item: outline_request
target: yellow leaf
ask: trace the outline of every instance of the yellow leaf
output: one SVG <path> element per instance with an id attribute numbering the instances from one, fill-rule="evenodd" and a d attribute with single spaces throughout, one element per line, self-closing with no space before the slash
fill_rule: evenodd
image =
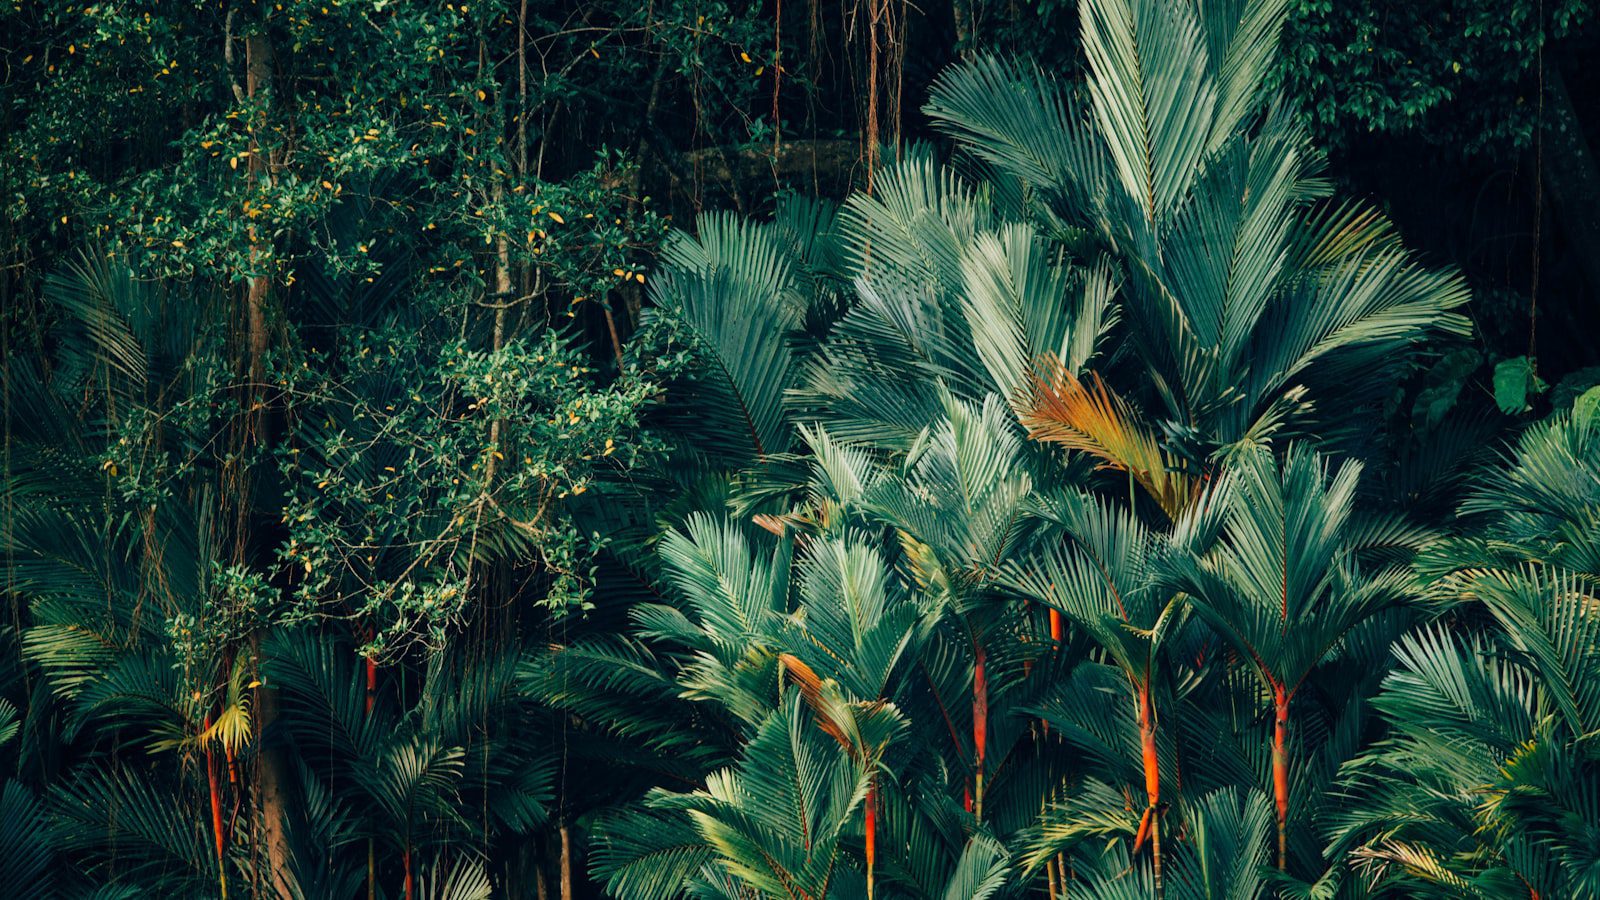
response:
<path id="1" fill-rule="evenodd" d="M 741 52 L 740 57 L 743 62 L 748 63 L 752 62 L 751 58 L 747 52 Z"/>
<path id="2" fill-rule="evenodd" d="M 635 273 L 634 277 L 637 282 L 643 284 L 645 281 L 645 275 L 642 273 Z"/>
<path id="3" fill-rule="evenodd" d="M 549 218 L 559 224 L 564 224 L 564 219 L 557 213 L 552 211 L 548 213 Z"/>
<path id="4" fill-rule="evenodd" d="M 334 186 L 330 181 L 325 180 L 320 183 L 322 187 L 327 190 L 333 190 Z"/>
<path id="5" fill-rule="evenodd" d="M 486 92 L 480 89 L 476 93 L 476 97 L 480 102 L 486 100 Z"/>

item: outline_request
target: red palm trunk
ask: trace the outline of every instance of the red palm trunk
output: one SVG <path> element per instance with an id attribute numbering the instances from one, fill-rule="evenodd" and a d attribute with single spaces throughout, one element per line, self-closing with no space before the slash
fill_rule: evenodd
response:
<path id="1" fill-rule="evenodd" d="M 204 761 L 208 784 L 211 819 L 217 861 L 219 868 L 219 886 L 222 897 L 226 898 L 226 878 L 224 869 L 225 843 L 225 834 L 223 828 L 222 807 L 219 783 L 210 742 L 206 741 L 204 745 Z M 204 718 L 202 732 L 208 731 L 212 724 L 211 716 L 208 712 Z"/>
<path id="2" fill-rule="evenodd" d="M 1273 683 L 1275 714 L 1274 739 L 1272 754 L 1273 777 L 1278 831 L 1278 869 L 1286 869 L 1287 843 L 1287 818 L 1289 806 L 1289 786 L 1287 746 L 1288 706 L 1289 698 L 1285 689 L 1281 684 Z"/>
<path id="3" fill-rule="evenodd" d="M 1147 807 L 1142 817 L 1135 843 L 1135 849 L 1141 845 L 1146 835 L 1151 838 L 1154 887 L 1156 896 L 1161 897 L 1163 890 L 1163 863 L 1160 839 L 1159 807 L 1160 799 L 1160 773 L 1149 683 L 1138 686 L 1139 720 L 1142 759 L 1147 797 Z"/>
<path id="4" fill-rule="evenodd" d="M 365 714 L 370 717 L 374 703 L 377 679 L 377 667 L 374 657 L 366 656 L 365 661 L 366 689 L 365 704 Z M 369 837 L 367 843 L 367 892 L 368 900 L 376 900 L 376 867 L 375 838 Z"/>
<path id="5" fill-rule="evenodd" d="M 986 652 L 980 645 L 976 652 L 973 692 L 973 734 L 975 750 L 975 798 L 974 803 L 975 815 L 981 819 L 983 810 L 984 780 L 984 773 L 987 733 L 987 721 L 988 705 L 986 671 Z"/>
<path id="6" fill-rule="evenodd" d="M 867 900 L 872 900 L 875 889 L 876 827 L 877 792 L 875 778 L 869 782 L 865 800 L 864 819 L 865 843 L 865 852 L 867 868 Z"/>

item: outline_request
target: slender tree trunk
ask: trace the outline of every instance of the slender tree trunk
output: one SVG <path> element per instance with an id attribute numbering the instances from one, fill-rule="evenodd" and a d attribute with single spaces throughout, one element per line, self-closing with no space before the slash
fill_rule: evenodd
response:
<path id="1" fill-rule="evenodd" d="M 414 880 L 412 864 L 412 851 L 408 840 L 403 852 L 402 858 L 404 879 L 403 884 L 403 895 L 406 900 L 412 900 L 414 889 Z"/>
<path id="2" fill-rule="evenodd" d="M 495 289 L 492 336 L 492 350 L 497 353 L 504 347 L 507 309 L 513 298 L 512 281 L 508 238 L 503 233 L 495 239 L 495 257 L 493 267 Z M 492 490 L 497 461 L 500 456 L 500 439 L 503 422 L 497 417 L 490 425 L 490 454 L 485 467 L 485 491 Z M 497 205 L 503 203 L 505 192 L 505 177 L 503 173 L 497 175 L 492 194 Z M 484 62 L 487 57 L 487 45 L 480 40 L 480 73 L 484 72 Z M 502 93 L 497 87 L 495 96 L 497 109 L 504 109 Z M 519 131 L 519 141 L 525 141 L 525 132 Z M 518 164 L 509 158 L 507 164 L 514 167 Z M 504 132 L 503 123 L 497 123 L 500 133 Z M 522 38 L 519 33 L 519 54 Z"/>
<path id="3" fill-rule="evenodd" d="M 1147 681 L 1138 687 L 1140 741 L 1147 797 L 1147 805 L 1135 844 L 1141 843 L 1144 835 L 1148 832 L 1152 845 L 1152 858 L 1155 895 L 1159 898 L 1163 893 L 1163 862 L 1160 838 L 1160 776 L 1150 686 Z"/>
<path id="4" fill-rule="evenodd" d="M 220 789 L 210 740 L 203 744 L 204 762 L 208 785 L 211 820 L 218 868 L 219 890 L 222 900 L 227 899 L 227 884 L 225 864 L 225 837 Z M 202 734 L 211 728 L 212 718 L 208 712 L 203 719 Z"/>
<path id="5" fill-rule="evenodd" d="M 560 850 L 560 868 L 559 872 L 560 886 L 560 900 L 572 900 L 573 896 L 572 859 L 572 853 L 569 826 L 563 821 L 559 826 Z"/>
<path id="6" fill-rule="evenodd" d="M 1275 714 L 1274 735 L 1272 754 L 1273 780 L 1277 821 L 1278 848 L 1277 863 L 1280 870 L 1286 869 L 1287 849 L 1287 820 L 1289 805 L 1289 791 L 1287 733 L 1289 717 L 1288 708 L 1289 698 L 1284 687 L 1276 682 L 1273 686 Z"/>
<path id="7" fill-rule="evenodd" d="M 877 789 L 875 776 L 870 776 L 865 799 L 864 820 L 866 867 L 866 887 L 868 900 L 873 900 L 875 893 L 876 826 Z"/>
<path id="8" fill-rule="evenodd" d="M 496 239 L 496 253 L 494 272 L 496 295 L 493 315 L 492 350 L 497 353 L 504 347 L 507 306 L 512 300 L 512 283 L 508 241 L 503 235 Z M 489 442 L 491 449 L 485 468 L 485 491 L 492 491 L 497 461 L 500 457 L 500 444 L 503 421 L 497 417 L 490 425 Z M 495 192 L 497 201 L 503 196 L 503 188 L 497 188 Z"/>
<path id="9" fill-rule="evenodd" d="M 973 734 L 975 753 L 974 808 L 976 818 L 982 820 L 985 783 L 985 763 L 987 736 L 988 698 L 986 671 L 986 651 L 980 644 L 976 650 L 972 704 Z"/>
<path id="10" fill-rule="evenodd" d="M 377 679 L 377 665 L 374 657 L 366 656 L 364 662 L 366 681 L 366 692 L 364 709 L 366 716 L 370 718 L 374 704 Z M 376 865 L 375 838 L 370 836 L 367 840 L 367 900 L 376 900 Z"/>
<path id="11" fill-rule="evenodd" d="M 271 896 L 290 898 L 288 877 L 290 855 L 286 825 L 286 798 L 287 768 L 280 750 L 267 739 L 278 714 L 275 688 L 263 680 L 257 691 L 255 728 L 260 744 L 255 771 L 255 793 L 262 820 L 262 835 L 266 844 Z M 251 269 L 245 295 L 246 339 L 250 385 L 246 392 L 248 441 L 260 441 L 263 424 L 261 386 L 264 376 L 268 337 L 266 308 L 270 284 L 268 240 L 249 229 Z M 263 23 L 257 23 L 244 38 L 246 57 L 246 96 L 257 101 L 264 93 L 269 103 L 274 64 L 273 50 Z M 272 174 L 263 137 L 268 130 L 270 107 L 265 107 L 252 119 L 247 174 L 251 179 L 270 179 Z M 255 648 L 259 659 L 259 639 Z"/>
<path id="12" fill-rule="evenodd" d="M 290 856 L 286 819 L 288 808 L 285 785 L 289 782 L 281 750 L 268 741 L 269 730 L 277 719 L 277 693 L 264 683 L 257 689 L 256 706 L 258 737 L 260 745 L 255 768 L 255 791 L 266 845 L 269 880 L 269 896 L 292 900 L 293 894 L 289 884 Z"/>

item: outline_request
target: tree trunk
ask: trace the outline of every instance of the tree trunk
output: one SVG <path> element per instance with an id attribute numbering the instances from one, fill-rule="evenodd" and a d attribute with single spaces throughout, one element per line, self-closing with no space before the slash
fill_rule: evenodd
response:
<path id="1" fill-rule="evenodd" d="M 260 268 L 268 264 L 269 256 L 265 243 L 251 226 L 249 233 L 251 242 L 250 259 L 252 270 L 248 283 L 246 301 L 248 347 L 252 380 L 258 380 L 263 376 L 262 366 L 268 343 L 265 306 L 270 282 L 269 274 Z M 272 46 L 259 25 L 245 38 L 246 56 L 246 93 L 253 100 L 262 92 L 270 88 L 273 69 Z M 250 150 L 246 168 L 249 178 L 272 177 L 259 135 L 266 130 L 268 110 L 264 109 L 251 129 Z"/>
<path id="2" fill-rule="evenodd" d="M 406 900 L 412 900 L 414 889 L 414 880 L 412 864 L 412 853 L 409 843 L 403 851 L 402 859 L 404 880 L 403 881 L 403 895 Z"/>
<path id="3" fill-rule="evenodd" d="M 285 786 L 289 775 L 280 750 L 267 740 L 277 715 L 276 690 L 263 678 L 256 697 L 257 720 L 255 724 L 260 748 L 257 759 L 255 792 L 262 821 L 262 835 L 267 845 L 270 895 L 286 898 L 291 896 L 288 877 L 290 854 L 286 826 Z M 261 441 L 261 391 L 268 341 L 266 307 L 271 274 L 264 270 L 270 259 L 267 244 L 253 229 L 249 230 L 251 267 L 245 295 L 246 339 L 250 384 L 246 392 L 248 441 Z M 272 47 L 262 24 L 258 23 L 244 39 L 246 54 L 246 95 L 253 100 L 270 90 L 274 64 Z M 251 124 L 247 175 L 254 179 L 273 177 L 262 139 L 267 130 L 269 109 L 264 108 Z M 256 649 L 260 659 L 258 639 Z"/>
<path id="4" fill-rule="evenodd" d="M 368 655 L 365 659 L 366 690 L 365 701 L 365 714 L 370 717 L 374 704 L 377 679 L 377 667 L 375 658 Z M 367 900 L 376 900 L 376 864 L 375 839 L 369 836 L 367 840 Z"/>
<path id="5" fill-rule="evenodd" d="M 206 740 L 203 747 L 204 762 L 208 785 L 211 821 L 218 867 L 219 891 L 222 900 L 227 899 L 227 884 L 225 862 L 225 836 L 222 815 L 222 808 L 219 784 L 210 741 Z M 211 714 L 207 713 L 203 720 L 202 734 L 209 730 L 212 724 Z"/>
<path id="6" fill-rule="evenodd" d="M 1160 838 L 1160 775 L 1150 688 L 1148 681 L 1138 687 L 1139 720 L 1141 751 L 1147 797 L 1147 804 L 1135 842 L 1136 849 L 1148 832 L 1152 844 L 1152 859 L 1155 896 L 1159 898 L 1163 893 L 1163 862 Z"/>
<path id="7" fill-rule="evenodd" d="M 973 732 L 975 751 L 974 807 L 976 817 L 981 821 L 983 814 L 985 760 L 987 735 L 988 698 L 986 672 L 986 651 L 980 644 L 976 651 L 972 704 Z"/>
<path id="8" fill-rule="evenodd" d="M 560 868 L 559 872 L 560 886 L 560 900 L 572 900 L 573 896 L 572 863 L 572 853 L 569 826 L 563 821 L 559 826 L 560 850 Z"/>
<path id="9" fill-rule="evenodd" d="M 288 807 L 285 786 L 288 782 L 287 770 L 280 749 L 270 743 L 269 736 L 277 717 L 276 692 L 264 683 L 256 689 L 257 738 L 260 742 L 255 769 L 255 791 L 267 852 L 270 897 L 292 900 L 294 895 L 290 885 L 290 855 L 286 821 Z"/>
<path id="10" fill-rule="evenodd" d="M 877 790 L 875 776 L 869 776 L 869 783 L 865 798 L 864 821 L 864 831 L 866 866 L 866 888 L 868 900 L 873 900 L 875 892 L 876 825 Z"/>
<path id="11" fill-rule="evenodd" d="M 1275 716 L 1274 735 L 1272 754 L 1273 780 L 1277 820 L 1278 844 L 1277 864 L 1280 870 L 1286 869 L 1287 846 L 1287 819 L 1289 807 L 1289 787 L 1287 742 L 1288 712 L 1288 695 L 1283 685 L 1273 684 Z"/>

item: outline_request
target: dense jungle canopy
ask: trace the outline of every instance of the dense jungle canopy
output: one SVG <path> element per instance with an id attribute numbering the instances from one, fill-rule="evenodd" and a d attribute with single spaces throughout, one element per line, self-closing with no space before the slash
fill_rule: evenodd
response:
<path id="1" fill-rule="evenodd" d="M 7 0 L 0 8 L 0 592 L 0 893 L 9 898 L 618 898 L 622 900 L 1600 898 L 1600 340 L 1600 11 L 1588 0 L 1142 0 Z"/>

